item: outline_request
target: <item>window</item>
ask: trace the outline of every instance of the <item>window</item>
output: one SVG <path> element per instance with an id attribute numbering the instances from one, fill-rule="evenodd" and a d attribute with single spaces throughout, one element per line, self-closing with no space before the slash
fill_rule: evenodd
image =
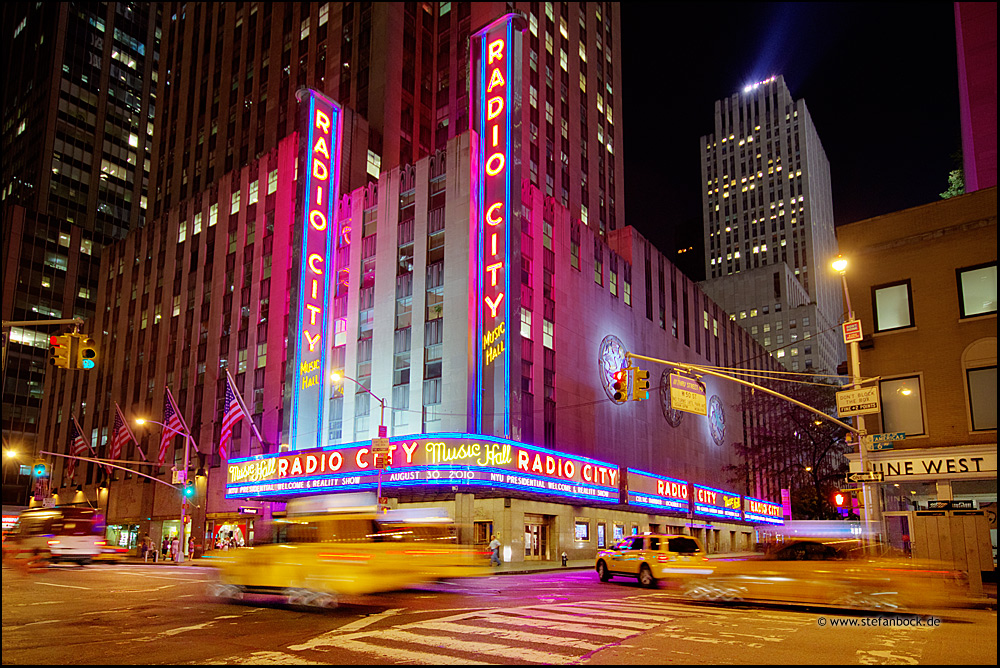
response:
<path id="1" fill-rule="evenodd" d="M 913 309 L 909 279 L 902 282 L 872 287 L 875 327 L 875 332 L 889 331 L 913 326 Z"/>
<path id="2" fill-rule="evenodd" d="M 532 312 L 528 309 L 521 307 L 521 322 L 520 333 L 523 338 L 531 340 L 531 332 Z"/>
<path id="3" fill-rule="evenodd" d="M 966 268 L 956 270 L 958 282 L 960 317 L 964 318 L 988 314 L 995 314 L 997 310 L 997 264 L 993 263 Z"/>
<path id="4" fill-rule="evenodd" d="M 923 435 L 925 431 L 923 419 L 920 380 L 918 376 L 905 377 L 880 381 L 880 390 L 882 409 L 883 432 L 904 432 L 909 436 Z"/>
<path id="5" fill-rule="evenodd" d="M 972 369 L 966 369 L 972 427 L 972 431 L 993 430 L 997 428 L 996 412 L 997 388 L 997 366 Z"/>
<path id="6" fill-rule="evenodd" d="M 553 349 L 554 323 L 547 320 L 543 319 L 543 346 L 549 349 Z"/>

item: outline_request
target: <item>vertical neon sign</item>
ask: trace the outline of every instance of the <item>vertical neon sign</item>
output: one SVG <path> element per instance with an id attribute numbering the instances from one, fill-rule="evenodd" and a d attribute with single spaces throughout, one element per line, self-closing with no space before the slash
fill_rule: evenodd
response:
<path id="1" fill-rule="evenodd" d="M 335 206 L 339 190 L 339 170 L 342 121 L 342 109 L 334 102 L 312 89 L 301 89 L 296 93 L 300 104 L 299 158 L 296 215 L 297 224 L 293 230 L 292 277 L 288 340 L 295 350 L 286 372 L 285 415 L 285 435 L 290 449 L 295 450 L 325 446 L 324 412 L 330 329 L 329 305 L 333 271 L 332 246 L 336 227 Z"/>
<path id="2" fill-rule="evenodd" d="M 477 361 L 474 404 L 475 432 L 508 438 L 519 437 L 519 428 L 512 431 L 511 416 L 512 400 L 510 378 L 512 362 L 511 345 L 512 313 L 518 317 L 519 285 L 513 281 L 511 267 L 520 264 L 519 238 L 520 218 L 520 104 L 521 34 L 528 26 L 520 14 L 508 14 L 490 24 L 472 36 L 471 71 L 470 124 L 474 132 L 473 157 L 474 236 L 478 261 L 476 269 L 477 305 L 476 321 Z"/>

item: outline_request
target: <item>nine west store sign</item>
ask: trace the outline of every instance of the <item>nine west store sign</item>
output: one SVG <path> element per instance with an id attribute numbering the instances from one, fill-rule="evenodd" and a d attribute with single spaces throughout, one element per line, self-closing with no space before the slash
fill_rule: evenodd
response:
<path id="1" fill-rule="evenodd" d="M 868 453 L 867 458 L 870 469 L 883 474 L 886 481 L 899 480 L 978 479 L 995 478 L 997 471 L 997 460 L 996 445 L 990 446 L 966 446 L 887 451 Z M 851 472 L 861 472 L 860 462 L 856 453 L 848 454 Z"/>

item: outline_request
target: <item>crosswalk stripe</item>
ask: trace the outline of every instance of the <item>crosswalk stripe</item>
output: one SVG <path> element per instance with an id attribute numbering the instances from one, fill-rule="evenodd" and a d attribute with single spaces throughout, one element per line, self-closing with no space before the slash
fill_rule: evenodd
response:
<path id="1" fill-rule="evenodd" d="M 609 610 L 603 606 L 588 607 L 577 605 L 561 605 L 557 607 L 553 606 L 553 610 L 560 611 L 580 612 L 590 615 L 595 615 L 617 619 L 632 619 L 665 622 L 673 622 L 674 618 L 646 612 L 628 612 L 618 609 Z"/>
<path id="2" fill-rule="evenodd" d="M 494 628 L 487 628 L 450 622 L 422 622 L 413 628 L 436 630 L 462 634 L 470 634 L 494 636 L 500 639 L 542 644 L 552 644 L 563 647 L 570 647 L 587 651 L 592 651 L 604 647 L 604 645 L 566 637 Z M 492 621 L 491 617 L 488 621 Z"/>
<path id="3" fill-rule="evenodd" d="M 472 660 L 466 657 L 452 657 L 447 655 L 408 650 L 365 643 L 354 640 L 341 639 L 337 646 L 346 650 L 368 654 L 374 654 L 381 660 L 391 659 L 406 663 L 420 663 L 434 665 L 448 664 L 459 665 L 490 665 L 486 662 Z"/>
<path id="4" fill-rule="evenodd" d="M 558 653 L 548 653 L 520 647 L 492 643 L 461 640 L 445 636 L 431 636 L 414 633 L 409 631 L 385 630 L 377 634 L 379 638 L 394 641 L 427 645 L 445 649 L 469 652 L 475 655 L 498 655 L 509 656 L 513 651 L 519 661 L 547 664 L 558 658 Z"/>
<path id="5" fill-rule="evenodd" d="M 516 617 L 505 615 L 490 615 L 490 623 L 512 626 L 550 629 L 554 631 L 561 631 L 603 637 L 610 637 L 622 639 L 628 638 L 638 634 L 639 630 L 631 630 L 611 628 L 598 628 L 577 624 L 543 619 L 536 617 Z"/>
<path id="6" fill-rule="evenodd" d="M 655 627 L 657 624 L 623 620 L 607 620 L 577 615 L 567 615 L 559 614 L 541 606 L 531 608 L 508 610 L 502 613 L 549 619 L 580 624 L 581 623 L 613 627 L 623 627 L 641 630 L 646 630 Z"/>

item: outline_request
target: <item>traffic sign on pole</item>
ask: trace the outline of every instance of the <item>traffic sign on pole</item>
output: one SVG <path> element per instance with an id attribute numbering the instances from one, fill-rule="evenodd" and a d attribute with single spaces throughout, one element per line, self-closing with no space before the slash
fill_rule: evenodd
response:
<path id="1" fill-rule="evenodd" d="M 847 475 L 847 481 L 852 483 L 875 482 L 882 482 L 884 478 L 884 474 L 879 471 L 868 471 L 870 472 L 858 473 L 852 473 Z"/>

